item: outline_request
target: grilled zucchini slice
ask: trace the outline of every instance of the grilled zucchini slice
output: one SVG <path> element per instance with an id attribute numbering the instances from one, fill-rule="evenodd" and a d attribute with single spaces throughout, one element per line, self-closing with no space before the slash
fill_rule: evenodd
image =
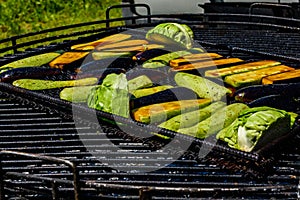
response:
<path id="1" fill-rule="evenodd" d="M 205 72 L 205 76 L 208 77 L 225 77 L 225 76 L 234 74 L 246 72 L 250 71 L 274 66 L 282 64 L 281 63 L 277 61 L 267 60 L 260 60 L 262 61 L 251 62 L 243 64 L 230 67 L 222 68 L 220 69 L 208 70 Z"/>
<path id="2" fill-rule="evenodd" d="M 263 78 L 262 80 L 262 84 L 275 84 L 284 83 L 299 82 L 300 80 L 300 71 L 299 69 L 295 69 L 297 70 L 294 70 L 278 74 L 268 76 Z"/>
<path id="3" fill-rule="evenodd" d="M 223 57 L 222 56 L 218 54 L 214 53 L 199 53 L 197 54 L 192 54 L 181 57 L 183 58 L 178 58 L 170 61 L 170 66 L 177 67 L 181 65 L 194 62 L 198 62 L 208 60 L 219 58 Z"/>
<path id="4" fill-rule="evenodd" d="M 95 47 L 104 45 L 109 44 L 114 42 L 118 42 L 131 38 L 131 35 L 127 34 L 119 33 L 120 34 L 116 34 L 102 38 L 98 40 L 82 44 L 73 45 L 71 48 L 71 49 L 82 50 L 91 50 L 95 49 Z"/>
<path id="5" fill-rule="evenodd" d="M 262 69 L 252 71 L 243 73 L 226 76 L 224 80 L 225 83 L 234 87 L 237 88 L 251 85 L 260 84 L 261 84 L 262 77 L 263 78 L 267 76 L 281 73 L 294 70 L 294 68 L 283 65 L 279 65 L 279 66 L 270 67 Z"/>
<path id="6" fill-rule="evenodd" d="M 33 56 L 21 59 L 4 65 L 0 67 L 0 73 L 11 69 L 27 67 L 37 67 L 48 63 L 57 57 L 61 55 L 61 54 L 54 52 L 49 52 L 51 53 L 46 53 Z"/>
<path id="7" fill-rule="evenodd" d="M 63 69 L 65 65 L 67 65 L 79 60 L 80 60 L 86 57 L 89 53 L 90 52 L 64 52 L 64 53 L 50 62 L 49 65 L 50 67 L 55 68 Z"/>
<path id="8" fill-rule="evenodd" d="M 132 117 L 137 121 L 149 124 L 150 123 L 160 123 L 175 116 L 179 114 L 188 112 L 202 108 L 210 104 L 212 100 L 208 99 L 194 99 L 192 100 L 184 100 L 168 102 L 150 105 L 141 107 L 133 110 L 132 113 Z"/>
<path id="9" fill-rule="evenodd" d="M 178 64 L 174 63 L 175 65 L 169 65 L 173 68 L 170 70 L 175 71 L 183 71 L 192 70 L 203 69 L 207 68 L 212 67 L 223 65 L 231 64 L 239 62 L 241 62 L 244 60 L 237 58 L 229 58 L 225 59 L 222 59 L 212 60 L 200 62 L 196 62 L 189 64 L 181 65 L 177 65 Z M 170 64 L 172 64 L 171 62 Z"/>

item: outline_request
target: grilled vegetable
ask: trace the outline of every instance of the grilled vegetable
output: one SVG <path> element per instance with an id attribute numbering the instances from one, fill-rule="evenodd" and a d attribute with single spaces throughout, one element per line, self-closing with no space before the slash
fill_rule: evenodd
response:
<path id="1" fill-rule="evenodd" d="M 150 87 L 154 84 L 153 83 L 146 75 L 143 75 L 139 76 L 135 78 L 128 81 L 128 91 L 131 92 L 135 90 L 143 88 Z"/>
<path id="2" fill-rule="evenodd" d="M 89 86 L 73 87 L 65 88 L 61 91 L 59 95 L 60 95 L 60 99 L 68 101 L 75 103 L 87 102 L 88 94 L 89 96 L 91 89 L 97 86 L 92 85 L 94 86 Z"/>
<path id="3" fill-rule="evenodd" d="M 88 97 L 88 102 L 87 100 L 88 107 L 92 108 L 117 115 L 125 117 L 129 117 L 129 99 L 126 75 L 124 74 L 110 74 L 104 79 L 102 84 L 92 88 Z"/>
<path id="4" fill-rule="evenodd" d="M 41 90 L 59 88 L 66 87 L 83 86 L 90 85 L 94 85 L 97 83 L 98 79 L 93 77 L 94 78 L 87 78 L 75 80 L 57 81 L 48 80 L 32 79 L 20 79 L 13 82 L 12 84 L 15 86 L 23 88 L 30 90 Z"/>
<path id="5" fill-rule="evenodd" d="M 254 151 L 275 140 L 279 137 L 288 133 L 291 129 L 291 117 L 286 111 L 264 106 L 260 107 L 251 108 L 244 110 L 232 124 L 225 129 L 221 131 L 217 134 L 217 138 L 226 142 L 230 147 L 238 149 L 247 152 Z"/>
<path id="6" fill-rule="evenodd" d="M 286 72 L 278 74 L 268 76 L 263 78 L 262 80 L 262 84 L 275 84 L 286 83 L 299 82 L 300 80 L 300 70 L 298 69 L 295 70 Z"/>
<path id="7" fill-rule="evenodd" d="M 220 109 L 219 109 L 211 115 L 211 116 L 204 120 L 191 127 L 178 129 L 178 132 L 189 135 L 191 135 L 197 138 L 203 139 L 217 133 L 222 129 L 227 127 L 228 126 L 238 117 L 240 113 L 248 107 L 246 104 L 238 103 L 234 103 Z"/>
<path id="8" fill-rule="evenodd" d="M 149 124 L 150 123 L 160 123 L 166 120 L 179 114 L 188 112 L 202 108 L 210 104 L 212 102 L 208 99 L 198 99 L 196 100 L 185 100 L 169 102 L 154 104 L 138 108 L 133 110 L 132 113 L 133 118 L 137 121 Z"/>
<path id="9" fill-rule="evenodd" d="M 135 52 L 139 52 L 148 50 L 153 49 L 164 48 L 164 46 L 163 45 L 153 44 L 146 44 L 142 45 L 130 46 L 126 47 L 118 48 L 117 47 L 112 49 L 105 49 L 101 51 L 105 52 L 103 51 L 108 52 L 112 52 L 116 53 L 121 52 L 130 52 L 134 53 Z"/>
<path id="10" fill-rule="evenodd" d="M 146 37 L 146 39 L 152 41 L 170 45 L 179 46 L 182 48 L 186 48 L 188 49 L 192 48 L 193 44 L 193 40 L 194 36 L 193 32 L 190 27 L 184 24 L 172 23 L 163 23 L 156 26 L 147 32 Z"/>
<path id="11" fill-rule="evenodd" d="M 134 52 L 128 52 L 130 51 L 126 52 L 127 51 L 121 52 L 115 52 L 102 51 L 98 52 L 92 52 L 92 58 L 97 61 L 98 60 L 103 60 L 109 58 L 117 59 L 119 57 L 130 57 L 136 53 Z"/>
<path id="12" fill-rule="evenodd" d="M 141 40 L 137 39 L 135 40 L 128 40 L 117 42 L 112 43 L 104 45 L 103 45 L 96 47 L 96 50 L 100 51 L 101 50 L 112 50 L 116 51 L 115 49 L 123 48 L 134 47 L 143 47 L 143 46 L 148 44 L 149 42 L 145 40 Z M 129 50 L 125 50 L 126 52 Z"/>
<path id="13" fill-rule="evenodd" d="M 101 69 L 95 70 L 90 71 L 78 72 L 75 74 L 75 78 L 73 79 L 80 79 L 85 78 L 94 77 L 98 79 L 98 84 L 101 84 L 103 80 L 107 75 L 112 73 L 116 74 L 125 73 L 126 71 L 125 69 L 119 68 L 109 68 L 105 69 Z"/>
<path id="14" fill-rule="evenodd" d="M 300 101 L 299 96 L 289 96 L 281 94 L 274 94 L 272 95 L 264 96 L 260 98 L 254 100 L 248 103 L 249 108 L 250 107 L 254 107 L 267 106 L 272 107 L 277 109 L 281 109 L 290 112 L 299 112 L 300 108 L 299 99 Z"/>
<path id="15" fill-rule="evenodd" d="M 198 53 L 203 52 L 203 50 L 199 48 L 192 48 L 192 49 L 180 51 L 177 51 L 169 53 L 156 57 L 153 58 L 143 63 L 143 67 L 146 68 L 156 68 L 163 67 L 169 65 L 169 62 L 174 59 L 177 58 L 194 53 Z"/>
<path id="16" fill-rule="evenodd" d="M 50 53 L 46 53 L 33 56 L 21 59 L 4 65 L 0 67 L 0 73 L 1 73 L 8 70 L 16 68 L 31 67 L 36 67 L 41 66 L 48 63 L 60 55 L 59 53 L 52 52 Z"/>
<path id="17" fill-rule="evenodd" d="M 138 89 L 131 92 L 132 95 L 136 98 L 137 98 L 149 95 L 172 88 L 174 87 L 170 85 L 160 85 L 162 86 L 157 86 L 148 88 Z"/>
<path id="18" fill-rule="evenodd" d="M 90 52 L 66 52 L 64 53 L 50 62 L 49 65 L 50 67 L 55 68 L 63 69 L 67 68 L 64 66 L 74 63 L 75 61 L 79 61 L 80 62 L 75 64 L 75 65 L 77 64 L 79 65 L 74 67 L 77 68 L 80 66 L 80 65 L 82 61 L 89 53 Z"/>
<path id="19" fill-rule="evenodd" d="M 289 97 L 296 96 L 294 97 L 300 96 L 300 83 L 291 83 L 289 84 L 281 84 L 261 85 L 254 85 L 245 87 L 237 90 L 233 95 L 235 100 L 239 102 L 243 102 L 247 103 L 262 97 L 272 95 L 278 95 L 280 94 L 284 96 Z"/>
<path id="20" fill-rule="evenodd" d="M 255 70 L 278 65 L 280 64 L 280 62 L 269 60 L 263 60 L 261 61 L 251 62 L 235 66 L 228 67 L 219 69 L 209 70 L 206 71 L 205 74 L 206 77 L 223 77 L 229 75 Z"/>
<path id="21" fill-rule="evenodd" d="M 137 53 L 136 55 L 132 57 L 133 60 L 139 62 L 144 62 L 155 57 L 157 57 L 171 52 L 167 51 L 169 50 L 154 48 L 156 49 L 151 49 Z"/>
<path id="22" fill-rule="evenodd" d="M 186 64 L 193 62 L 196 62 L 208 60 L 219 58 L 223 57 L 222 56 L 218 54 L 214 53 L 200 53 L 196 54 L 192 54 L 184 56 L 182 57 L 184 58 L 178 58 L 170 61 L 170 66 L 175 67 L 177 67 L 181 65 Z"/>
<path id="23" fill-rule="evenodd" d="M 23 68 L 16 68 L 0 73 L 0 81 L 3 82 L 8 82 L 10 83 L 14 81 L 19 79 L 30 78 L 42 78 L 46 76 L 62 75 L 66 74 L 59 69 L 50 68 L 40 67 L 25 67 Z M 72 79 L 71 74 L 69 78 Z M 75 77 L 74 73 L 73 76 L 74 77 Z"/>
<path id="24" fill-rule="evenodd" d="M 218 101 L 198 110 L 193 111 L 178 115 L 160 124 L 159 127 L 171 130 L 172 131 L 176 131 L 179 129 L 190 127 L 208 118 L 209 117 L 219 109 L 226 106 L 225 102 Z"/>
<path id="25" fill-rule="evenodd" d="M 164 72 L 153 69 L 152 69 L 134 68 L 126 72 L 127 79 L 129 80 L 137 77 L 142 75 L 146 75 L 148 77 L 153 81 L 151 82 L 158 83 L 162 81 L 166 81 L 169 77 L 169 74 L 168 74 Z"/>
<path id="26" fill-rule="evenodd" d="M 131 36 L 131 35 L 120 33 L 118 34 L 116 34 L 102 38 L 98 40 L 82 44 L 73 45 L 71 48 L 71 49 L 82 50 L 92 50 L 96 47 L 100 45 L 104 45 L 115 42 L 119 42 L 130 38 Z"/>
<path id="27" fill-rule="evenodd" d="M 187 88 L 183 87 L 174 87 L 176 88 L 172 88 L 161 91 L 150 95 L 144 96 L 139 98 L 131 99 L 130 104 L 131 108 L 136 108 L 146 106 L 148 105 L 161 103 L 166 102 L 184 100 L 193 99 L 197 99 L 197 97 L 195 93 L 191 90 Z"/>
<path id="28" fill-rule="evenodd" d="M 171 64 L 172 69 L 170 70 L 175 71 L 185 71 L 189 70 L 206 69 L 211 67 L 215 67 L 217 66 L 231 64 L 239 62 L 240 62 L 244 61 L 238 58 L 225 58 L 227 59 L 222 59 L 212 60 L 200 62 L 196 62 L 189 64 L 182 65 L 176 66 L 178 65 L 172 66 Z"/>
<path id="29" fill-rule="evenodd" d="M 217 101 L 222 99 L 222 98 L 231 93 L 231 91 L 225 87 L 217 84 L 205 78 L 199 76 L 186 73 L 182 72 L 178 72 L 175 76 L 174 79 L 178 86 L 186 87 L 192 90 L 201 98 L 206 98 L 214 100 L 212 101 Z"/>
<path id="30" fill-rule="evenodd" d="M 243 73 L 226 76 L 224 80 L 225 83 L 232 86 L 236 88 L 248 86 L 250 85 L 261 84 L 261 79 L 269 75 L 276 74 L 293 70 L 295 69 L 284 65 L 280 65 L 278 66 L 277 66 L 261 69 Z"/>
<path id="31" fill-rule="evenodd" d="M 109 58 L 93 61 L 82 64 L 78 70 L 79 71 L 83 72 L 87 72 L 101 69 L 101 70 L 113 68 L 119 68 L 123 69 L 128 70 L 134 67 L 135 64 L 130 57 L 117 57 L 115 58 Z"/>

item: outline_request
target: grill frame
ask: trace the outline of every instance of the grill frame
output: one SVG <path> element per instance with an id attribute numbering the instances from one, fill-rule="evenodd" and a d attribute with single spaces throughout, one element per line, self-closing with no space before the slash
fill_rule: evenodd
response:
<path id="1" fill-rule="evenodd" d="M 124 20 L 124 18 L 120 19 L 107 19 L 100 22 L 104 24 L 108 27 L 95 31 L 91 31 L 92 35 L 82 38 L 69 41 L 65 41 L 61 43 L 38 48 L 32 51 L 28 50 L 24 52 L 18 52 L 18 48 L 28 44 L 15 44 L 11 48 L 2 50 L 4 51 L 14 49 L 16 54 L 4 56 L 0 61 L 1 65 L 14 60 L 43 52 L 49 52 L 67 45 L 67 46 L 96 38 L 104 35 L 144 26 L 152 26 L 173 17 L 177 15 L 160 15 L 158 16 L 145 16 L 133 17 L 127 18 L 131 20 L 135 19 L 152 18 L 154 22 L 150 24 L 142 24 L 130 25 L 122 27 L 109 27 L 109 23 L 118 20 Z M 10 85 L 0 83 L 0 87 L 2 92 L 7 98 L 18 102 L 27 106 L 32 106 L 36 109 L 44 111 L 48 113 L 53 113 L 57 114 L 63 118 L 68 120 L 72 119 L 72 114 L 69 113 L 71 106 L 70 104 L 42 94 L 33 93 L 17 88 L 11 87 Z M 51 156 L 37 155 L 29 153 L 7 151 L 3 150 L 0 156 L 9 154 L 20 155 L 27 157 L 36 158 L 40 160 L 46 160 L 56 162 L 62 162 L 71 167 L 74 175 L 73 181 L 65 181 L 62 179 L 58 179 L 43 177 L 36 177 L 33 175 L 28 175 L 23 173 L 11 172 L 1 172 L 1 175 L 8 177 L 26 178 L 44 181 L 52 183 L 52 199 L 59 199 L 56 183 L 72 185 L 74 190 L 74 199 L 79 199 L 80 187 L 77 172 L 76 165 L 68 160 L 56 158 Z M 132 190 L 137 193 L 140 199 L 151 199 L 154 193 L 161 190 L 165 191 L 167 190 L 175 192 L 178 191 L 189 194 L 195 194 L 208 192 L 210 194 L 212 188 L 189 188 L 179 189 L 176 187 L 149 187 L 131 186 L 113 183 L 97 182 L 96 183 L 87 181 L 86 184 L 90 185 L 94 188 L 98 188 L 106 190 L 112 189 L 121 190 L 119 189 Z M 274 58 L 290 62 L 299 62 L 300 59 L 293 57 L 279 55 L 266 52 L 260 52 L 235 46 L 206 42 L 200 44 L 228 51 L 229 56 L 235 53 L 242 53 L 259 56 Z M 203 20 L 203 22 L 179 20 L 188 24 L 193 24 L 197 23 L 197 26 L 224 25 L 259 26 L 272 27 L 276 29 L 294 30 L 299 31 L 299 27 L 295 26 L 285 27 L 272 24 L 243 23 L 237 22 L 232 24 L 232 21 L 206 21 L 209 17 L 224 16 L 224 14 L 205 14 L 200 16 Z M 233 156 L 242 157 L 256 162 L 266 159 L 256 154 L 247 154 L 243 152 L 233 151 Z M 236 188 L 226 188 L 212 191 L 212 193 L 232 192 L 238 190 L 252 193 L 253 187 L 246 187 L 242 190 L 238 187 Z M 261 188 L 259 187 L 254 188 L 254 192 L 266 190 L 270 192 L 276 190 L 275 188 L 262 186 Z M 273 20 L 287 20 L 276 17 L 253 16 L 253 18 L 265 18 Z M 0 182 L 0 197 L 4 197 L 4 193 L 3 182 Z M 220 147 L 222 151 L 231 156 L 231 151 L 227 148 Z M 121 136 L 136 142 L 137 139 L 127 135 Z M 33 34 L 15 37 L 9 39 L 14 43 L 13 40 L 28 36 Z M 294 186 L 281 187 L 282 191 L 289 188 L 296 189 L 294 184 Z M 101 116 L 112 117 L 104 113 L 99 112 Z M 241 16 L 246 17 L 245 15 L 231 15 L 237 18 Z M 34 41 L 29 45 L 39 43 L 42 41 Z M 299 176 L 299 170 L 295 170 L 296 176 Z M 300 24 L 298 19 L 292 21 Z M 63 28 L 70 28 L 77 25 L 73 25 Z M 120 118 L 120 122 L 125 122 L 124 119 Z M 83 124 L 92 125 L 87 122 L 83 122 Z M 195 15 L 195 18 L 199 19 L 199 15 Z M 82 25 L 88 25 L 93 23 L 81 24 Z M 59 29 L 51 29 L 52 32 Z M 154 21 L 161 18 L 164 20 Z M 299 185 L 298 187 L 298 198 L 299 196 Z M 47 32 L 47 30 L 40 32 L 43 33 Z M 81 35 L 81 32 L 74 35 Z M 272 159 L 266 162 L 267 165 Z M 176 17 L 182 17 L 181 14 Z M 49 37 L 44 39 L 48 41 Z M 137 142 L 146 142 L 141 140 Z M 157 130 L 155 126 L 153 130 Z M 171 135 L 175 133 L 170 132 Z M 97 33 L 99 30 L 100 34 Z M 253 170 L 249 168 L 248 170 Z"/>

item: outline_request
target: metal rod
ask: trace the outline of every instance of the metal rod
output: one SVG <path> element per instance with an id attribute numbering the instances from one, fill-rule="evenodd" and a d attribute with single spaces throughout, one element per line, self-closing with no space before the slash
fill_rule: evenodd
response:
<path id="1" fill-rule="evenodd" d="M 48 161 L 56 163 L 62 163 L 70 167 L 73 174 L 73 178 L 74 196 L 74 200 L 79 200 L 79 189 L 80 191 L 79 182 L 79 175 L 75 164 L 67 160 L 66 160 L 59 158 L 47 156 L 36 154 L 23 153 L 23 152 L 10 151 L 2 150 L 0 153 L 2 155 L 11 155 L 22 156 L 41 160 Z"/>
<path id="2" fill-rule="evenodd" d="M 150 6 L 147 4 L 143 4 L 139 3 L 141 4 L 125 4 L 110 6 L 106 11 L 106 20 L 107 20 L 106 24 L 106 28 L 109 28 L 110 26 L 110 21 L 109 23 L 110 17 L 110 11 L 113 9 L 120 8 L 124 8 L 128 7 L 132 9 L 138 7 L 142 7 L 146 8 L 147 12 L 147 15 L 143 17 L 147 17 L 148 21 L 148 23 L 151 23 L 151 15 Z M 132 18 L 132 23 L 135 24 L 136 22 L 135 23 L 135 18 Z"/>

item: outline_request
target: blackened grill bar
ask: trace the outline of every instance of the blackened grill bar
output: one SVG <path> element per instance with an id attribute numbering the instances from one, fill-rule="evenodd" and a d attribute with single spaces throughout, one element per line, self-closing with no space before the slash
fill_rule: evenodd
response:
<path id="1" fill-rule="evenodd" d="M 45 98 L 44 94 L 28 93 L 5 84 L 1 84 L 0 119 L 1 176 L 0 189 L 2 199 L 117 199 L 205 199 L 209 198 L 220 199 L 228 198 L 233 199 L 281 199 L 295 199 L 300 198 L 299 183 L 300 167 L 299 160 L 300 154 L 299 147 L 300 138 L 297 131 L 292 138 L 281 145 L 277 151 L 276 158 L 271 157 L 266 162 L 262 162 L 257 154 L 245 154 L 219 147 L 219 151 L 214 151 L 205 158 L 199 158 L 198 154 L 201 142 L 196 142 L 187 152 L 182 152 L 178 149 L 179 158 L 170 157 L 169 152 L 177 149 L 170 149 L 160 150 L 163 145 L 160 141 L 140 138 L 139 135 L 129 135 L 115 128 L 103 124 L 104 132 L 97 132 L 92 125 L 82 119 L 80 127 L 73 121 L 70 109 L 61 109 L 66 105 L 53 98 Z M 258 16 L 251 17 L 251 22 L 244 22 L 216 21 L 204 21 L 213 17 L 226 17 L 225 14 L 207 14 L 192 16 L 193 20 L 197 19 L 202 21 L 189 21 L 182 15 L 177 15 L 182 22 L 186 22 L 194 28 L 196 40 L 208 50 L 218 51 L 229 55 L 237 54 L 247 59 L 252 59 L 257 57 L 266 58 L 276 58 L 293 66 L 297 66 L 299 62 L 297 48 L 299 44 L 298 20 L 292 19 L 288 20 L 274 17 Z M 0 59 L 0 63 L 4 64 L 16 59 L 42 52 L 48 52 L 82 42 L 91 41 L 100 37 L 135 28 L 143 27 L 143 23 L 129 26 L 107 29 L 101 29 L 73 34 L 78 36 L 88 33 L 92 35 L 36 48 L 19 53 L 16 49 L 29 44 L 16 45 L 2 51 L 14 49 L 16 53 L 12 55 L 8 55 Z M 290 21 L 292 26 L 265 24 L 256 22 L 257 19 Z M 168 15 L 153 16 L 152 24 L 145 24 L 149 26 L 159 23 L 158 18 L 163 17 L 162 21 L 170 19 Z M 259 167 L 270 170 L 263 176 L 255 176 Z M 90 146 L 96 147 L 97 151 L 91 153 L 87 148 L 86 141 L 92 142 Z M 116 151 L 107 144 L 109 141 L 119 147 L 120 151 Z M 146 173 L 142 172 L 160 166 L 160 169 Z M 253 32 L 246 30 L 236 29 L 248 27 L 254 28 Z M 135 151 L 135 157 L 128 156 L 127 152 Z M 111 167 L 109 163 L 115 163 L 118 170 Z M 106 24 L 115 20 L 108 20 L 100 22 Z M 257 167 L 253 169 L 253 161 L 257 161 Z M 147 18 L 150 16 L 140 16 L 133 19 Z M 57 35 L 57 38 L 66 38 L 66 35 Z M 29 43 L 38 44 L 46 39 Z M 231 19 L 240 15 L 227 15 Z M 52 37 L 47 41 L 51 41 L 56 37 Z M 82 133 L 77 133 L 78 127 Z M 35 97 L 34 101 L 28 97 Z"/>

